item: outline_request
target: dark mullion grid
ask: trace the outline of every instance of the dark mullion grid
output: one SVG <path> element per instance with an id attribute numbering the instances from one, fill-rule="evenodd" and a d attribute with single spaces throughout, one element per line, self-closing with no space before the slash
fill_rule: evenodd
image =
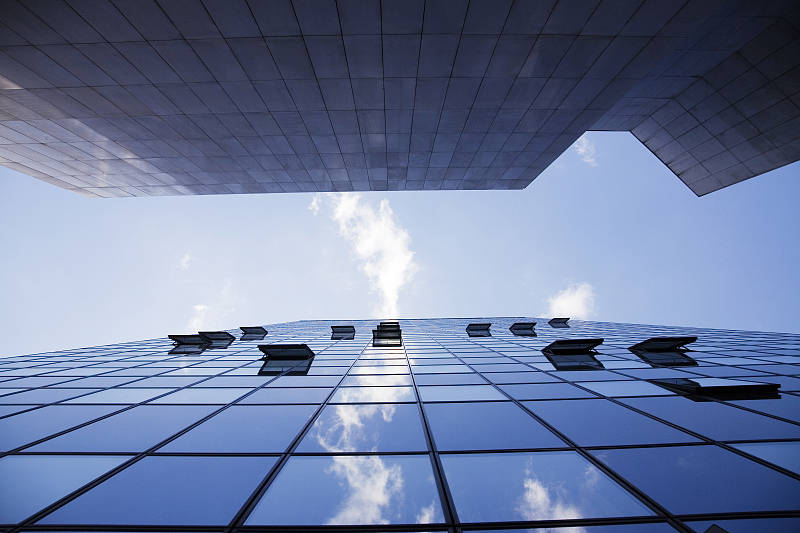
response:
<path id="1" fill-rule="evenodd" d="M 772 463 L 731 446 L 728 442 L 739 442 L 738 440 L 722 441 L 717 440 L 659 417 L 642 409 L 637 408 L 622 402 L 618 398 L 600 395 L 602 399 L 609 401 L 643 415 L 653 420 L 688 434 L 702 441 L 701 445 L 715 445 L 750 460 L 760 464 L 771 469 L 776 470 L 797 480 L 800 480 L 800 475 L 778 465 Z M 764 439 L 765 442 L 786 441 L 792 442 L 800 439 Z M 639 448 L 652 447 L 664 447 L 659 444 L 648 444 L 650 445 L 630 446 Z M 580 386 L 580 383 L 571 383 L 575 386 L 596 394 L 600 394 Z M 707 398 L 717 403 L 721 403 L 712 398 Z M 748 439 L 741 442 L 752 442 L 752 440 Z M 682 395 L 674 395 L 679 397 Z"/>
<path id="2" fill-rule="evenodd" d="M 181 387 L 165 388 L 166 393 L 135 403 L 126 404 L 118 403 L 67 404 L 62 402 L 70 401 L 99 392 L 115 389 L 135 388 L 137 387 L 122 387 L 144 379 L 161 376 L 166 373 L 182 368 L 190 368 L 195 365 L 190 365 L 186 367 L 165 367 L 164 372 L 150 375 L 137 377 L 129 382 L 107 387 L 70 398 L 44 404 L 38 404 L 29 409 L 26 409 L 0 417 L 1 419 L 20 414 L 30 412 L 45 407 L 57 405 L 120 405 L 119 409 L 107 414 L 68 428 L 59 432 L 55 433 L 5 452 L 0 452 L 0 458 L 16 453 L 25 448 L 30 447 L 88 425 L 147 403 L 177 391 L 194 386 L 201 382 L 217 376 L 198 376 L 199 381 Z M 86 377 L 103 377 L 105 373 L 89 376 L 79 376 L 74 379 L 82 379 Z M 149 365 L 152 361 L 126 368 L 137 368 Z M 37 387 L 29 390 L 39 390 L 49 387 Z M 108 372 L 115 372 L 122 368 L 115 368 Z M 225 356 L 221 356 L 210 360 L 216 360 Z M 248 364 L 244 364 L 234 368 L 240 368 Z M 195 364 L 199 364 L 206 361 L 199 361 Z"/>
<path id="3" fill-rule="evenodd" d="M 419 388 L 409 362 L 405 344 L 403 346 L 403 352 L 406 356 L 406 363 L 416 398 L 419 412 L 423 426 L 425 437 L 428 447 L 430 460 L 434 469 L 434 476 L 442 507 L 446 522 L 455 526 L 460 524 L 455 504 L 447 482 L 443 467 L 441 463 L 433 434 L 424 408 L 424 404 L 419 393 Z"/>
<path id="4" fill-rule="evenodd" d="M 287 463 L 297 447 L 314 424 L 350 371 L 361 356 L 368 345 L 368 341 L 351 362 L 346 373 L 342 374 L 337 385 L 332 388 L 329 394 L 306 423 L 262 480 L 240 508 L 225 529 L 226 533 L 229 533 L 237 529 L 244 527 L 244 523 Z"/>
<path id="5" fill-rule="evenodd" d="M 696 515 L 675 515 L 683 519 L 690 519 L 686 517 L 689 517 L 694 520 L 709 519 L 732 518 L 739 517 L 746 518 L 770 516 L 791 516 L 793 517 L 800 514 L 800 512 L 779 511 L 777 512 L 760 512 L 738 513 L 733 513 L 737 516 L 734 516 L 730 513 L 723 513 Z M 657 517 L 648 517 L 644 520 L 639 517 L 629 518 L 624 518 L 620 519 L 587 519 L 588 522 L 593 524 L 608 523 L 642 523 L 646 521 L 662 521 L 664 520 Z M 447 347 L 443 348 L 442 344 L 434 339 L 434 343 L 439 346 L 436 348 L 430 344 L 425 344 L 430 347 L 429 353 L 434 353 L 439 351 L 450 354 L 456 360 L 465 365 L 479 375 L 485 378 L 488 373 L 485 374 L 474 370 L 473 365 L 464 361 L 460 356 L 453 354 L 451 350 Z M 381 526 L 349 527 L 349 529 L 363 529 L 372 531 L 381 530 L 395 530 L 402 529 L 407 531 L 424 529 L 428 530 L 437 528 L 425 527 L 420 525 L 420 526 L 411 527 L 405 526 L 390 527 Z M 493 527 L 510 527 L 514 526 L 518 527 L 522 522 L 497 522 L 499 523 L 481 524 L 474 524 L 464 527 L 465 530 L 478 529 L 490 529 Z M 474 344 L 479 347 L 480 347 L 481 351 L 489 353 L 490 352 L 498 356 L 515 360 L 513 356 L 498 354 L 497 350 L 498 346 L 491 346 L 491 342 L 485 345 L 465 340 L 460 344 Z M 676 444 L 662 444 L 639 446 L 628 445 L 596 447 L 588 446 L 582 448 L 587 450 L 594 449 L 616 449 L 632 447 L 640 448 L 645 447 L 659 447 L 683 445 L 675 443 Z M 226 367 L 219 367 L 222 368 L 227 368 L 223 373 L 212 376 L 199 377 L 198 382 L 186 386 L 184 387 L 174 388 L 169 392 L 174 392 L 184 388 L 197 385 L 203 381 L 220 375 L 224 375 L 225 372 L 230 372 L 234 368 Z M 496 339 L 503 343 L 519 346 L 527 350 L 532 350 L 532 346 L 525 345 L 523 346 L 516 342 L 511 342 L 510 338 L 499 337 L 501 338 Z M 276 531 L 276 527 L 249 526 L 242 529 L 247 531 L 254 530 Z M 114 530 L 123 529 L 120 527 L 91 526 L 81 529 L 101 530 Z M 220 531 L 221 527 L 192 527 L 191 530 L 216 531 Z M 146 531 L 153 531 L 157 529 L 164 529 L 156 527 L 140 526 L 142 527 L 124 528 L 129 530 L 132 529 Z M 229 355 L 235 355 L 233 354 L 224 354 L 219 357 L 205 361 L 198 361 L 191 366 L 193 366 L 210 361 L 214 361 L 225 358 Z M 340 378 L 339 383 L 330 394 L 332 394 L 341 387 L 342 380 L 346 378 L 349 374 L 345 373 Z M 76 526 L 68 526 L 60 528 L 48 526 L 42 529 L 65 529 L 74 530 Z M 452 343 L 458 340 L 456 335 L 447 334 L 447 341 Z M 557 377 L 560 382 L 572 384 L 580 388 L 582 388 L 579 384 Z M 593 395 L 601 397 L 618 403 L 618 401 L 595 392 L 591 391 Z M 418 396 L 418 390 L 413 372 L 409 374 Z M 429 331 L 424 331 L 424 330 L 419 333 L 420 336 L 424 336 L 429 338 L 433 336 Z M 143 376 L 123 385 L 127 385 L 136 381 L 150 377 L 156 376 L 155 374 L 150 376 Z M 792 439 L 769 439 L 768 442 L 783 441 L 793 442 Z M 548 523 L 550 522 L 532 522 L 530 525 L 542 527 L 542 524 Z M 633 380 L 627 379 L 631 376 L 620 376 L 629 381 L 642 381 L 642 378 L 633 378 Z M 359 356 L 351 361 L 351 364 L 349 370 L 354 366 L 356 362 L 360 361 Z M 478 453 L 480 452 L 471 450 L 469 451 L 457 451 L 453 453 Z M 406 365 L 409 365 L 408 358 L 408 353 L 405 347 L 403 348 L 406 359 Z M 280 530 L 293 530 L 298 528 L 286 527 L 281 527 Z M 295 335 L 303 331 L 303 330 L 286 333 L 290 336 L 294 334 Z M 201 419 L 198 423 L 191 426 L 185 431 L 188 431 L 196 425 L 205 421 Z M 138 366 L 145 366 L 152 363 L 152 361 L 147 361 Z M 418 400 L 419 405 L 421 410 L 424 409 L 424 403 Z M 224 455 L 222 454 L 195 454 L 198 455 L 206 456 L 213 455 Z M 485 450 L 497 453 L 498 452 L 506 451 L 508 450 Z M 249 363 L 245 362 L 244 363 L 235 368 L 240 368 L 244 367 Z M 175 369 L 166 366 L 165 373 Z M 686 445 L 701 445 L 704 443 L 686 443 Z M 656 418 L 656 420 L 667 425 L 674 425 L 667 422 L 664 422 Z M 449 333 L 449 330 L 440 327 L 443 333 Z M 316 336 L 322 333 L 315 330 L 312 333 Z M 209 415 L 206 419 L 218 413 L 221 409 Z M 39 529 L 36 525 L 25 529 Z M 336 345 L 332 343 L 321 351 Z M 685 432 L 690 433 L 679 426 L 675 426 L 679 429 Z M 164 360 L 180 359 L 180 355 L 176 357 Z M 515 361 L 529 366 L 531 365 L 525 362 Z M 491 385 L 498 389 L 499 385 L 491 383 Z M 532 449 L 529 451 L 544 451 L 541 449 Z M 563 521 L 559 521 L 557 525 L 565 525 Z M 647 413 L 642 413 L 651 418 L 655 418 Z M 154 452 L 150 455 L 163 455 L 156 452 Z M 130 357 L 141 357 L 141 355 L 131 355 Z M 109 371 L 111 372 L 122 369 L 119 368 L 115 368 L 115 369 Z M 756 410 L 756 413 L 769 416 Z M 196 455 L 194 454 L 174 454 L 177 455 Z M 750 439 L 742 442 L 751 442 L 754 440 Z M 274 456 L 278 454 L 262 454 L 265 455 Z M 107 387 L 106 389 L 119 387 L 118 385 L 113 387 Z M 80 357 L 81 354 L 70 354 Z M 535 372 L 540 370 L 531 367 Z M 81 379 L 81 376 L 76 376 L 75 379 Z M 118 360 L 124 360 L 129 357 L 117 359 Z M 232 404 L 229 404 L 222 408 L 224 409 Z M 394 455 L 391 453 L 385 453 L 385 455 Z M 307 328 L 304 332 L 307 332 L 306 337 L 309 331 Z M 569 336 L 574 336 L 575 332 L 570 332 L 574 335 L 566 335 Z M 311 455 L 325 455 L 323 454 L 308 454 Z M 412 455 L 412 453 L 405 453 L 405 455 Z M 771 463 L 765 465 L 772 467 Z M 463 402 L 456 402 L 459 403 L 469 403 L 465 401 Z M 89 422 L 90 423 L 98 420 L 96 419 Z M 513 450 L 516 451 L 527 451 L 525 450 Z M 756 459 L 756 462 L 761 462 L 760 460 Z M 749 459 L 753 459 L 748 456 L 745 456 Z M 719 365 L 722 366 L 731 366 L 729 365 Z M 625 405 L 625 407 L 632 408 L 629 406 Z M 184 528 L 174 528 L 177 529 L 186 529 Z M 137 367 L 128 367 L 132 369 Z M 74 429 L 76 428 L 74 427 L 67 431 Z M 366 454 L 357 454 L 361 456 Z M 421 353 L 425 352 L 424 348 Z M 487 355 L 488 358 L 493 356 Z M 24 451 L 21 455 L 26 454 Z M 87 365 L 91 367 L 95 365 Z M 547 423 L 543 425 L 547 427 Z M 76 454 L 68 454 L 72 456 Z M 244 456 L 248 454 L 240 454 Z M 572 521 L 571 523 L 566 525 L 572 525 Z M 173 455 L 171 454 L 163 454 L 166 455 Z"/>
<path id="6" fill-rule="evenodd" d="M 124 462 L 37 512 L 8 530 L 4 533 L 14 533 L 36 522 L 58 508 L 72 501 L 110 478 L 125 469 L 148 456 L 153 452 L 183 435 L 219 413 L 264 388 L 270 383 L 285 375 L 289 369 L 278 375 L 269 377 L 262 385 L 255 387 L 228 403 L 211 412 L 211 413 L 165 439 L 145 450 L 134 454 L 121 454 L 132 456 L 129 460 Z M 23 447 L 31 446 L 67 432 L 81 426 L 77 426 L 26 445 Z M 116 414 L 129 409 L 144 402 L 139 403 L 111 414 Z M 85 526 L 73 525 L 72 529 L 85 529 Z M 189 387 L 188 385 L 169 392 L 175 392 Z M 81 425 L 84 426 L 101 419 L 99 418 Z M 151 401 L 156 398 L 152 398 L 145 401 Z M 171 525 L 168 529 L 174 529 Z M 273 456 L 278 454 L 267 454 Z M 106 418 L 110 415 L 101 418 Z"/>
<path id="7" fill-rule="evenodd" d="M 527 408 L 519 401 L 513 398 L 504 391 L 495 383 L 489 383 L 494 389 L 523 410 L 567 444 L 575 451 L 625 489 L 632 494 L 663 521 L 665 520 L 678 530 L 690 533 L 690 530 L 677 520 L 662 506 L 620 475 L 600 461 L 553 426 Z M 456 354 L 446 350 L 473 370 L 472 366 L 465 362 Z M 503 449 L 498 451 L 502 453 Z"/>

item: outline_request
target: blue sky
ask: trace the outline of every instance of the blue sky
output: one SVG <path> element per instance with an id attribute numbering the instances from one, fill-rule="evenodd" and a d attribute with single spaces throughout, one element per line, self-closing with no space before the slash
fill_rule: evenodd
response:
<path id="1" fill-rule="evenodd" d="M 800 209 L 800 165 L 796 163 L 698 199 L 630 134 L 593 132 L 559 158 L 524 191 L 448 191 L 361 193 L 359 197 L 303 194 L 89 199 L 0 167 L 0 289 L 4 355 L 110 343 L 187 332 L 302 319 L 366 318 L 397 313 L 400 317 L 549 315 L 566 313 L 598 320 L 800 332 Z"/>

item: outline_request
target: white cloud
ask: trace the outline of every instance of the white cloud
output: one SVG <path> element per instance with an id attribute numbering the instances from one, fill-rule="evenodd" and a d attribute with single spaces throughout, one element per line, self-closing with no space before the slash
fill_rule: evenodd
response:
<path id="1" fill-rule="evenodd" d="M 344 496 L 337 513 L 326 522 L 330 524 L 386 524 L 391 521 L 386 515 L 400 502 L 396 501 L 401 497 L 404 484 L 403 470 L 398 463 L 388 467 L 381 456 L 334 456 L 328 470 L 339 478 Z"/>
<path id="2" fill-rule="evenodd" d="M 575 495 L 567 496 L 567 491 L 562 483 L 545 483 L 538 479 L 531 462 L 525 467 L 525 476 L 523 480 L 523 491 L 517 500 L 515 509 L 524 520 L 534 521 L 541 520 L 566 520 L 583 518 L 580 508 L 568 501 L 575 498 Z M 559 532 L 570 533 L 585 533 L 585 529 L 580 527 L 558 529 Z M 556 531 L 549 529 L 544 529 L 543 531 Z"/>
<path id="3" fill-rule="evenodd" d="M 182 270 L 188 270 L 195 259 L 189 252 L 185 252 L 180 260 L 179 265 Z"/>
<path id="4" fill-rule="evenodd" d="M 417 269 L 413 252 L 410 247 L 411 239 L 406 229 L 399 225 L 387 199 L 382 200 L 376 208 L 363 200 L 359 194 L 342 194 L 325 196 L 331 199 L 332 211 L 331 217 L 337 224 L 340 235 L 346 239 L 360 261 L 362 271 L 366 274 L 372 289 L 380 297 L 374 311 L 377 317 L 389 318 L 398 316 L 398 307 L 401 289 L 412 279 Z M 315 195 L 308 208 L 316 214 L 320 209 L 323 196 Z"/>
<path id="5" fill-rule="evenodd" d="M 597 166 L 596 155 L 596 146 L 584 134 L 573 145 L 575 150 L 581 157 L 583 161 L 591 166 Z"/>
<path id="6" fill-rule="evenodd" d="M 313 196 L 311 201 L 308 206 L 308 208 L 315 216 L 319 213 L 322 196 L 318 193 Z"/>
<path id="7" fill-rule="evenodd" d="M 593 315 L 595 299 L 593 288 L 590 284 L 584 282 L 579 284 L 572 285 L 548 299 L 549 309 L 548 316 L 553 317 L 570 317 L 578 319 L 586 319 Z"/>
<path id="8" fill-rule="evenodd" d="M 216 292 L 211 292 L 205 296 L 210 297 L 203 303 L 193 304 L 191 314 L 186 327 L 191 331 L 222 329 L 230 327 L 230 323 L 238 307 L 245 299 L 235 290 L 231 279 L 224 279 Z"/>
<path id="9" fill-rule="evenodd" d="M 192 315 L 186 328 L 191 331 L 198 331 L 205 329 L 206 317 L 210 306 L 203 304 L 194 304 Z"/>

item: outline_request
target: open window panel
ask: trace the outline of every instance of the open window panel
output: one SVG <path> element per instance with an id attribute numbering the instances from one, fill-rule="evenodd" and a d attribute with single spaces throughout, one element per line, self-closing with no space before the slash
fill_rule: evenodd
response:
<path id="1" fill-rule="evenodd" d="M 687 350 L 686 345 L 696 341 L 698 337 L 690 336 L 684 336 L 682 337 L 653 337 L 629 347 L 629 350 L 651 366 L 658 367 L 697 366 L 698 363 L 692 358 L 686 354 Z"/>
<path id="2" fill-rule="evenodd" d="M 352 325 L 339 325 L 337 326 L 331 326 L 331 340 L 353 340 L 355 335 L 355 327 Z"/>
<path id="3" fill-rule="evenodd" d="M 395 347 L 402 346 L 402 331 L 398 321 L 382 321 L 373 332 L 373 347 Z"/>
<path id="4" fill-rule="evenodd" d="M 491 335 L 490 328 L 492 323 L 471 323 L 466 326 L 466 331 L 469 337 L 490 337 Z"/>
<path id="5" fill-rule="evenodd" d="M 604 365 L 594 357 L 598 352 L 594 349 L 603 342 L 603 339 L 564 339 L 562 340 L 556 340 L 541 350 L 544 355 L 557 370 L 595 370 L 604 369 Z"/>
<path id="6" fill-rule="evenodd" d="M 276 360 L 299 361 L 309 360 L 316 355 L 313 351 L 307 344 L 266 344 L 257 346 L 264 355 L 263 360 Z"/>
<path id="7" fill-rule="evenodd" d="M 568 317 L 562 317 L 560 318 L 551 318 L 548 322 L 549 325 L 554 328 L 570 328 L 568 321 L 571 319 Z"/>
<path id="8" fill-rule="evenodd" d="M 264 375 L 271 376 L 283 374 L 290 376 L 307 375 L 313 362 L 313 357 L 304 361 L 292 360 L 266 359 L 259 370 L 258 375 Z"/>
<path id="9" fill-rule="evenodd" d="M 780 384 L 770 383 L 754 382 L 736 379 L 718 378 L 699 378 L 690 378 L 655 379 L 650 382 L 671 391 L 676 392 L 696 401 L 723 400 L 774 399 L 780 398 L 779 392 Z"/>
<path id="10" fill-rule="evenodd" d="M 535 329 L 536 322 L 516 322 L 510 326 L 509 330 L 516 336 L 524 336 L 533 337 L 537 336 Z"/>
<path id="11" fill-rule="evenodd" d="M 239 330 L 241 330 L 243 334 L 239 340 L 246 341 L 252 341 L 263 340 L 268 333 L 268 332 L 264 327 L 260 326 L 240 326 Z"/>
<path id="12" fill-rule="evenodd" d="M 186 334 L 168 335 L 168 338 L 174 341 L 174 347 L 170 350 L 169 354 L 199 354 L 210 349 L 227 349 L 236 337 L 225 331 L 207 331 L 196 334 Z"/>
<path id="13" fill-rule="evenodd" d="M 307 375 L 313 361 L 315 354 L 307 344 L 265 344 L 258 347 L 264 355 L 263 358 L 264 362 L 258 373 L 260 375 L 277 375 L 287 371 L 287 375 Z"/>
<path id="14" fill-rule="evenodd" d="M 207 349 L 211 350 L 216 349 L 226 349 L 234 342 L 235 338 L 232 334 L 226 331 L 205 331 L 198 334 L 207 341 Z"/>

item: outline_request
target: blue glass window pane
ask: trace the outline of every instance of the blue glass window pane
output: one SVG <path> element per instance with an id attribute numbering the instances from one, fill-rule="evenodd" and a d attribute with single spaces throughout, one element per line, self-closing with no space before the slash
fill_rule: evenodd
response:
<path id="1" fill-rule="evenodd" d="M 254 406 L 231 406 L 160 449 L 166 452 L 222 453 L 282 453 L 311 417 L 318 407 L 313 405 Z"/>
<path id="2" fill-rule="evenodd" d="M 27 405 L 5 405 L 0 407 L 0 417 L 6 416 L 28 409 L 35 406 Z"/>
<path id="3" fill-rule="evenodd" d="M 411 385 L 412 383 L 410 375 L 367 375 L 363 376 L 347 376 L 342 383 L 343 386 L 384 386 Z"/>
<path id="4" fill-rule="evenodd" d="M 182 525 L 227 525 L 277 459 L 272 457 L 164 457 L 152 456 L 141 460 L 42 519 L 39 524 L 119 524 L 142 525 L 155 524 Z"/>
<path id="5" fill-rule="evenodd" d="M 246 525 L 328 525 L 440 523 L 444 520 L 429 458 L 425 455 L 417 456 L 394 455 L 390 456 L 365 456 L 297 457 L 291 458 L 246 521 Z"/>
<path id="6" fill-rule="evenodd" d="M 238 402 L 244 404 L 283 404 L 322 403 L 329 395 L 332 389 L 328 388 L 265 388 L 256 391 Z"/>
<path id="7" fill-rule="evenodd" d="M 678 530 L 672 528 L 668 523 L 660 523 L 617 524 L 613 525 L 591 526 L 584 526 L 550 527 L 542 529 L 538 528 L 534 529 L 513 529 L 491 530 L 470 530 L 476 533 L 496 533 L 500 532 L 505 533 L 641 533 L 674 533 Z"/>
<path id="8" fill-rule="evenodd" d="M 583 390 L 570 384 L 564 383 L 544 383 L 542 384 L 523 384 L 501 385 L 500 388 L 515 399 L 522 400 L 573 398 L 590 398 L 596 396 L 591 393 Z"/>
<path id="9" fill-rule="evenodd" d="M 0 397 L 0 404 L 44 404 L 53 403 L 89 393 L 97 391 L 99 389 L 63 388 L 44 388 L 40 389 L 35 389 Z M 2 388 L 0 394 L 3 394 Z"/>
<path id="10" fill-rule="evenodd" d="M 477 364 L 473 365 L 474 370 L 482 373 L 501 372 L 524 372 L 533 371 L 531 368 L 520 363 L 505 363 L 501 364 Z"/>
<path id="11" fill-rule="evenodd" d="M 795 421 L 800 422 L 800 396 L 788 394 L 780 394 L 780 399 L 774 399 L 744 400 L 730 402 L 736 405 L 740 405 L 754 410 L 770 414 Z"/>
<path id="12" fill-rule="evenodd" d="M 403 387 L 349 387 L 339 388 L 330 400 L 333 403 L 357 403 L 372 402 L 381 403 L 404 402 L 412 402 L 416 401 L 413 387 Z"/>
<path id="13" fill-rule="evenodd" d="M 473 371 L 468 366 L 461 364 L 449 364 L 445 365 L 421 365 L 413 366 L 412 370 L 414 374 L 450 373 L 469 373 Z"/>
<path id="14" fill-rule="evenodd" d="M 5 456 L 0 461 L 0 523 L 10 524 L 18 522 L 65 496 L 128 459 L 124 456 L 63 456 L 30 455 L 26 456 Z"/>
<path id="15" fill-rule="evenodd" d="M 67 406 L 57 405 L 44 407 L 5 418 L 0 420 L 0 450 L 6 451 L 45 437 L 117 410 L 119 406 Z"/>
<path id="16" fill-rule="evenodd" d="M 613 372 L 605 370 L 584 370 L 582 371 L 560 371 L 550 372 L 555 376 L 570 381 L 598 381 L 619 380 L 626 379 L 626 376 Z"/>
<path id="17" fill-rule="evenodd" d="M 512 373 L 500 372 L 490 373 L 485 375 L 486 378 L 495 383 L 511 384 L 514 383 L 546 383 L 559 382 L 558 379 L 544 372 L 516 372 Z"/>
<path id="18" fill-rule="evenodd" d="M 66 403 L 81 403 L 86 404 L 93 403 L 97 404 L 108 403 L 124 403 L 131 404 L 143 402 L 160 395 L 168 393 L 170 389 L 162 388 L 143 388 L 139 389 L 133 388 L 115 388 L 102 391 L 65 402 Z"/>
<path id="19" fill-rule="evenodd" d="M 340 382 L 341 378 L 338 376 L 281 376 L 274 381 L 268 384 L 267 387 L 334 387 Z"/>
<path id="20" fill-rule="evenodd" d="M 800 518 L 763 518 L 759 519 L 726 520 L 704 521 L 685 521 L 686 525 L 690 526 L 694 532 L 705 533 L 712 525 L 716 525 L 722 528 L 729 533 L 749 533 L 758 532 L 781 533 L 797 533 L 800 529 Z"/>
<path id="21" fill-rule="evenodd" d="M 226 404 L 234 401 L 253 389 L 245 388 L 195 388 L 193 387 L 180 390 L 158 399 L 150 402 L 156 404 Z"/>
<path id="22" fill-rule="evenodd" d="M 563 447 L 567 445 L 522 409 L 510 402 L 492 402 L 486 403 L 472 402 L 470 403 L 442 403 L 430 404 L 425 407 L 426 415 L 434 435 L 437 447 L 440 451 L 543 448 Z"/>
<path id="23" fill-rule="evenodd" d="M 475 373 L 460 373 L 456 374 L 417 374 L 414 379 L 417 385 L 440 385 L 473 384 L 485 384 L 486 380 L 479 374 Z"/>
<path id="24" fill-rule="evenodd" d="M 762 443 L 732 444 L 732 446 L 743 451 L 794 472 L 800 474 L 800 442 L 768 442 Z"/>
<path id="25" fill-rule="evenodd" d="M 664 388 L 645 381 L 604 381 L 600 382 L 582 382 L 580 385 L 599 394 L 609 397 L 640 396 L 660 396 L 674 394 Z"/>
<path id="26" fill-rule="evenodd" d="M 648 509 L 594 466 L 575 452 L 559 452 L 505 453 L 450 455 L 445 453 L 441 456 L 447 480 L 460 519 L 466 522 L 568 519 L 652 515 Z"/>
<path id="27" fill-rule="evenodd" d="M 175 388 L 188 386 L 205 378 L 199 376 L 193 377 L 181 377 L 177 376 L 165 377 L 158 376 L 141 379 L 123 386 L 127 388 L 136 387 L 171 388 Z M 86 378 L 89 379 L 100 379 L 98 378 Z"/>
<path id="28" fill-rule="evenodd" d="M 149 448 L 212 412 L 213 407 L 193 406 L 138 406 L 31 447 L 31 451 L 88 452 L 139 452 Z"/>
<path id="29" fill-rule="evenodd" d="M 737 440 L 795 438 L 800 437 L 800 427 L 716 402 L 695 402 L 684 397 L 623 398 L 621 401 L 666 420 L 696 432 L 718 440 Z"/>
<path id="30" fill-rule="evenodd" d="M 735 512 L 796 509 L 800 496 L 800 483 L 785 475 L 758 464 L 734 453 L 715 446 L 681 446 L 660 448 L 633 448 L 592 452 L 601 460 L 672 512 L 679 514 Z"/>
<path id="31" fill-rule="evenodd" d="M 417 405 L 405 404 L 341 404 L 326 406 L 323 411 L 303 439 L 298 448 L 298 452 L 362 452 L 427 451 L 427 447 Z"/>
<path id="32" fill-rule="evenodd" d="M 420 396 L 422 401 L 430 402 L 435 401 L 465 401 L 472 400 L 476 401 L 485 400 L 508 400 L 505 396 L 493 387 L 489 385 L 473 385 L 457 386 L 420 386 L 419 389 Z"/>
<path id="33" fill-rule="evenodd" d="M 693 442 L 698 440 L 685 433 L 607 400 L 597 400 L 539 401 L 523 402 L 526 406 L 579 445 L 585 446 L 670 443 L 675 442 Z"/>
<path id="34" fill-rule="evenodd" d="M 391 366 L 355 366 L 347 373 L 350 375 L 364 375 L 371 374 L 380 375 L 403 374 L 408 374 L 409 370 L 407 365 L 393 365 Z"/>

